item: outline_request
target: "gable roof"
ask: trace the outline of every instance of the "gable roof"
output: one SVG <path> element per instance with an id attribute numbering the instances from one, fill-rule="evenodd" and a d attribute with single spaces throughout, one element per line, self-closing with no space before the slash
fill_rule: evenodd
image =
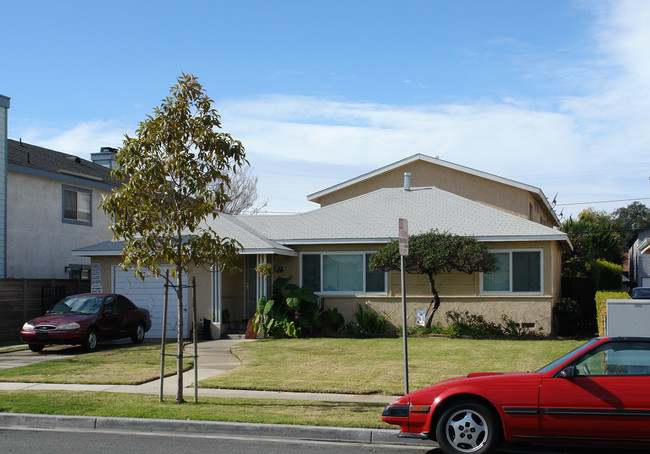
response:
<path id="1" fill-rule="evenodd" d="M 460 165 L 439 159 L 439 158 L 418 153 L 414 155 L 380 168 L 311 194 L 306 197 L 311 202 L 319 203 L 322 197 L 372 178 L 415 162 L 420 161 L 457 171 L 512 187 L 534 194 L 539 197 L 547 210 L 554 218 L 556 225 L 561 223 L 541 189 L 536 187 L 502 177 Z"/>
<path id="2" fill-rule="evenodd" d="M 118 187 L 120 183 L 112 178 L 110 169 L 76 156 L 14 140 L 8 138 L 8 169 L 14 171 L 52 178 L 75 180 L 81 179 L 86 180 L 85 184 L 92 186 Z"/>
<path id="3" fill-rule="evenodd" d="M 221 236 L 237 239 L 243 246 L 243 254 L 263 254 L 298 255 L 291 247 L 296 245 L 351 244 L 382 244 L 398 238 L 398 218 L 406 218 L 409 223 L 409 235 L 424 233 L 433 229 L 463 236 L 473 236 L 481 242 L 514 241 L 559 241 L 570 247 L 569 239 L 565 233 L 482 204 L 434 187 L 422 187 L 406 191 L 401 188 L 384 188 L 305 213 L 278 215 L 223 215 L 204 221 Z M 120 255 L 122 242 L 108 242 L 72 251 L 76 256 Z"/>
<path id="4" fill-rule="evenodd" d="M 398 219 L 403 218 L 409 221 L 409 234 L 425 233 L 433 229 L 463 236 L 473 236 L 483 242 L 506 241 L 540 241 L 557 240 L 570 245 L 567 235 L 559 231 L 434 187 L 421 187 L 406 191 L 401 188 L 384 188 L 305 213 L 281 215 L 238 215 L 237 220 L 258 234 L 284 245 L 339 243 L 384 243 L 396 238 L 398 233 Z"/>

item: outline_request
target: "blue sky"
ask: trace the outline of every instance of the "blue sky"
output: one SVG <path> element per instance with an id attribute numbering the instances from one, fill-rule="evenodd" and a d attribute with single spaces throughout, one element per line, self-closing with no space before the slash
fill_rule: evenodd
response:
<path id="1" fill-rule="evenodd" d="M 268 199 L 268 210 L 274 212 L 303 211 L 316 208 L 306 195 L 419 152 L 542 188 L 549 200 L 557 194 L 557 211 L 574 215 L 587 206 L 609 211 L 638 199 L 650 206 L 650 53 L 650 2 L 642 0 L 598 1 L 535 0 L 451 1 L 183 1 L 2 1 L 0 93 L 11 98 L 9 137 L 84 157 L 104 146 L 120 146 L 124 134 L 131 134 L 162 100 L 182 71 L 197 76 L 221 113 L 223 129 L 242 141 L 259 183 L 260 199 Z"/>

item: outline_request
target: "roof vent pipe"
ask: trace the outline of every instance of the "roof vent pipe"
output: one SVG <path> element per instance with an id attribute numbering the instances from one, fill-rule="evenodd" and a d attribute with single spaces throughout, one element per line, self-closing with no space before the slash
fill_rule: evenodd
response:
<path id="1" fill-rule="evenodd" d="M 404 191 L 410 191 L 410 181 L 411 175 L 409 172 L 405 172 L 404 175 Z"/>

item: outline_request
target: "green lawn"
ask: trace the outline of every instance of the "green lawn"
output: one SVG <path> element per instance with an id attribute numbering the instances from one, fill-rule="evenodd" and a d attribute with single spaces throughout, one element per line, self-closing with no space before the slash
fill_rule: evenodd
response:
<path id="1" fill-rule="evenodd" d="M 60 383 L 91 384 L 140 384 L 160 378 L 160 344 L 147 344 L 118 348 L 108 348 L 92 353 L 71 356 L 63 359 L 43 361 L 35 364 L 13 368 L 0 370 L 0 382 Z M 165 376 L 176 374 L 176 359 L 172 356 L 166 356 L 165 363 Z M 193 364 L 192 358 L 186 357 L 184 361 L 184 370 L 190 369 Z M 168 353 L 176 353 L 176 343 L 169 343 L 166 348 Z"/>
<path id="2" fill-rule="evenodd" d="M 322 392 L 395 395 L 404 393 L 402 340 L 397 338 L 365 339 L 324 339 L 280 339 L 238 344 L 231 350 L 242 360 L 243 366 L 232 371 L 200 382 L 201 387 L 308 392 Z M 413 337 L 408 339 L 410 389 L 417 389 L 443 379 L 479 371 L 534 371 L 585 342 L 580 340 L 487 340 Z"/>
<path id="3" fill-rule="evenodd" d="M 198 403 L 188 402 L 180 405 L 174 403 L 174 399 L 170 396 L 162 403 L 158 403 L 158 396 L 101 392 L 33 391 L 0 391 L 0 412 L 43 414 L 146 418 L 203 420 L 275 424 L 312 425 L 346 427 L 381 428 L 392 428 L 381 421 L 380 416 L 385 405 L 381 404 L 325 402 L 267 399 L 256 400 L 250 399 L 200 398 Z"/>
<path id="4" fill-rule="evenodd" d="M 403 372 L 402 339 L 286 339 L 242 343 L 233 348 L 234 353 L 242 359 L 243 366 L 225 374 L 200 382 L 201 386 L 241 389 L 358 393 L 403 394 Z M 0 412 L 205 420 L 282 424 L 296 424 L 350 427 L 390 427 L 380 421 L 383 404 L 315 402 L 268 399 L 248 399 L 200 398 L 198 403 L 174 404 L 172 397 L 159 404 L 158 396 L 101 392 L 33 391 L 0 391 Z M 409 338 L 410 388 L 414 390 L 444 378 L 461 375 L 474 371 L 517 371 L 535 370 L 584 342 L 572 340 L 489 340 L 430 338 Z M 112 349 L 0 371 L 0 381 L 18 381 L 60 383 L 140 383 L 158 378 L 160 363 L 160 345 L 143 345 L 133 347 Z M 175 357 L 166 357 L 166 375 L 175 373 Z"/>

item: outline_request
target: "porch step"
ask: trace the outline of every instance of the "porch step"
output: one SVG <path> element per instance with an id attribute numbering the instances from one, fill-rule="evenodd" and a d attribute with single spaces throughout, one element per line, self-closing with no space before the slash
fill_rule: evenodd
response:
<path id="1" fill-rule="evenodd" d="M 226 334 L 222 335 L 222 339 L 245 339 L 245 333 L 224 333 Z"/>

